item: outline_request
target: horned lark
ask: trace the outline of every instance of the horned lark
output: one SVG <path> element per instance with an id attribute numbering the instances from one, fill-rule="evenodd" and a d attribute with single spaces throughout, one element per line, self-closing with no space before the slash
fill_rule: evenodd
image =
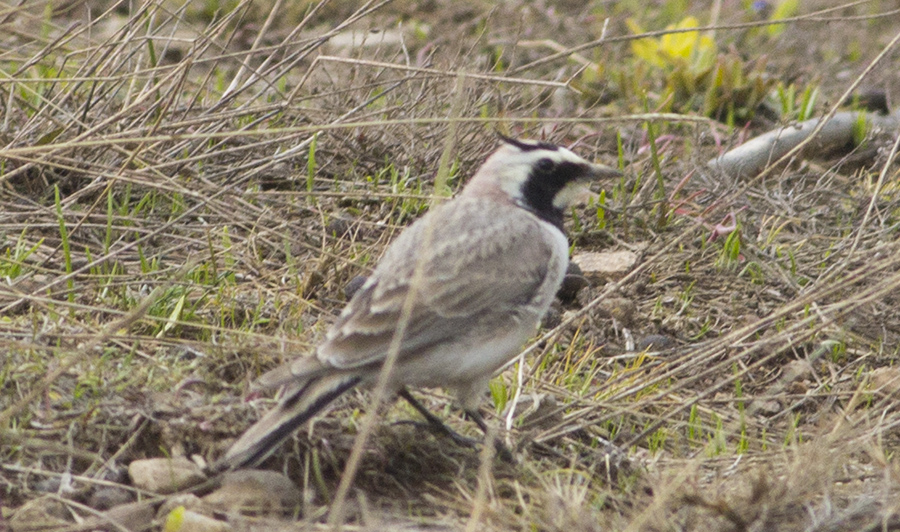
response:
<path id="1" fill-rule="evenodd" d="M 397 352 L 389 382 L 389 389 L 410 400 L 431 421 L 437 420 L 411 397 L 405 387 L 445 387 L 455 392 L 465 412 L 484 429 L 477 407 L 493 373 L 518 354 L 525 341 L 532 336 L 560 286 L 568 265 L 568 243 L 563 228 L 563 211 L 586 192 L 585 183 L 619 175 L 617 170 L 588 162 L 568 149 L 546 143 L 503 138 L 504 144 L 488 158 L 457 198 L 434 208 L 400 234 L 388 248 L 372 274 L 350 300 L 313 356 L 303 357 L 263 375 L 256 385 L 261 388 L 284 387 L 279 404 L 245 432 L 212 469 L 218 471 L 256 464 L 270 454 L 293 431 L 342 394 L 356 386 L 372 386 L 377 381 L 382 365 L 392 348 Z"/>

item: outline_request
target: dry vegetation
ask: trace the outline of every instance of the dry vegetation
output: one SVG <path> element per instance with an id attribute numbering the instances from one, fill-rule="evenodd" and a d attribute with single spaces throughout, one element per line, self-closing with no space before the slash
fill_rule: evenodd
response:
<path id="1" fill-rule="evenodd" d="M 0 99 L 3 106 L 0 147 L 0 530 L 28 528 L 15 516 L 38 500 L 49 530 L 66 530 L 100 487 L 128 484 L 125 467 L 135 458 L 183 455 L 213 459 L 272 402 L 245 394 L 253 377 L 287 358 L 308 352 L 345 301 L 344 286 L 367 271 L 390 239 L 440 195 L 456 190 L 496 143 L 494 131 L 570 144 L 582 155 L 625 168 L 624 180 L 606 185 L 602 204 L 577 209 L 568 229 L 576 251 L 632 249 L 641 256 L 636 270 L 616 283 L 589 288 L 560 310 L 560 325 L 543 331 L 526 362 L 497 376 L 484 405 L 499 428 L 507 404 L 543 393 L 559 404 L 542 419 L 519 417 L 505 438 L 518 450 L 514 466 L 482 456 L 398 421 L 417 417 L 405 404 L 392 404 L 368 446 L 344 515 L 352 529 L 507 530 L 884 530 L 900 528 L 897 412 L 900 273 L 900 177 L 889 159 L 894 135 L 873 136 L 853 152 L 797 161 L 741 182 L 711 173 L 701 164 L 743 135 L 773 127 L 757 104 L 780 90 L 787 112 L 805 104 L 784 94 L 816 89 L 813 115 L 826 113 L 855 82 L 897 96 L 900 56 L 892 46 L 900 17 L 889 2 L 807 3 L 782 33 L 765 29 L 766 13 L 725 2 L 712 37 L 722 60 L 742 73 L 719 86 L 634 56 L 625 19 L 633 16 L 644 29 L 660 29 L 681 19 L 681 3 L 605 2 L 510 2 L 500 7 L 481 1 L 286 3 L 77 0 L 64 4 L 25 0 L 1 8 Z M 295 529 L 322 527 L 369 398 L 360 392 L 323 416 L 264 465 L 287 473 L 307 495 Z M 427 403 L 463 433 L 477 434 L 439 390 L 421 392 Z M 664 351 L 638 352 L 625 349 L 648 338 L 666 338 Z M 605 29 L 609 42 L 553 59 L 552 53 L 599 39 Z M 432 187 L 437 169 L 448 172 L 450 191 Z M 882 51 L 887 53 L 865 77 L 860 77 Z M 709 4 L 688 9 L 707 18 Z"/>

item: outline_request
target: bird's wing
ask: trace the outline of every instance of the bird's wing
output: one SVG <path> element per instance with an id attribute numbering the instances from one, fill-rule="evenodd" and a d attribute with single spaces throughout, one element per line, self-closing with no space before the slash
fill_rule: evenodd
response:
<path id="1" fill-rule="evenodd" d="M 279 387 L 291 383 L 305 382 L 305 381 L 330 373 L 332 368 L 313 356 L 303 356 L 270 370 L 258 378 L 252 385 L 252 390 L 261 390 Z"/>
<path id="2" fill-rule="evenodd" d="M 431 212 L 406 230 L 392 243 L 373 274 L 353 298 L 331 329 L 318 351 L 318 358 L 327 365 L 347 369 L 379 362 L 386 356 L 408 297 L 411 305 L 399 353 L 399 361 L 429 347 L 465 335 L 468 330 L 493 316 L 509 314 L 532 304 L 550 275 L 561 278 L 568 258 L 559 256 L 559 239 L 564 237 L 551 233 L 555 230 L 523 209 L 482 199 L 459 199 Z M 421 270 L 417 279 L 416 269 L 419 262 Z"/>

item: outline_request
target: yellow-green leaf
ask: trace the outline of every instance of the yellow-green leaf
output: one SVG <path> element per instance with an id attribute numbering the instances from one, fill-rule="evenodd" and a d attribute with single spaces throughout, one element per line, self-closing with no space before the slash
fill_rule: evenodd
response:
<path id="1" fill-rule="evenodd" d="M 660 67 L 664 66 L 664 62 L 660 56 L 659 51 L 659 44 L 657 40 L 650 38 L 643 38 L 631 42 L 631 49 L 635 56 L 655 66 Z M 633 19 L 627 19 L 626 24 L 632 32 L 636 35 L 644 33 L 643 28 L 636 23 Z"/>
<path id="2" fill-rule="evenodd" d="M 181 532 L 184 519 L 184 515 L 186 510 L 184 506 L 178 506 L 171 511 L 168 515 L 164 527 L 164 532 Z"/>
<path id="3" fill-rule="evenodd" d="M 660 43 L 660 47 L 664 53 L 673 58 L 679 58 L 688 59 L 691 55 L 696 46 L 699 39 L 699 33 L 695 31 L 690 32 L 669 34 L 662 36 Z M 678 30 L 691 28 L 699 26 L 696 18 L 692 17 L 685 17 L 675 26 L 667 26 L 668 30 L 676 29 Z"/>
<path id="4" fill-rule="evenodd" d="M 792 17 L 798 12 L 799 6 L 799 0 L 784 0 L 777 5 L 773 11 L 770 20 L 775 21 L 781 20 Z M 780 34 L 784 31 L 785 27 L 782 23 L 774 25 L 768 26 L 767 31 L 770 36 L 776 36 Z"/>
<path id="5" fill-rule="evenodd" d="M 184 293 L 177 302 L 162 330 L 160 330 L 156 336 L 157 338 L 161 338 L 176 325 L 181 315 L 184 305 L 186 297 Z"/>

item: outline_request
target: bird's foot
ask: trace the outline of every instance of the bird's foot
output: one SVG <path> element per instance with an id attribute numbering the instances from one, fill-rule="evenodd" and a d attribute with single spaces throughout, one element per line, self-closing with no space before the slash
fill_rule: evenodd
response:
<path id="1" fill-rule="evenodd" d="M 480 441 L 462 436 L 453 430 L 426 408 L 405 389 L 401 389 L 398 394 L 412 406 L 426 419 L 425 423 L 412 421 L 404 422 L 429 430 L 433 433 L 447 437 L 459 446 L 471 448 L 477 447 Z M 498 457 L 505 462 L 514 463 L 513 453 L 498 439 L 490 436 L 489 428 L 478 410 L 465 410 L 466 417 L 476 423 L 485 435 L 485 439 L 491 437 Z"/>
<path id="2" fill-rule="evenodd" d="M 480 441 L 463 436 L 442 423 L 435 424 L 430 421 L 423 422 L 412 420 L 402 420 L 394 422 L 394 425 L 410 425 L 419 429 L 427 430 L 438 436 L 445 437 L 462 447 L 473 448 L 477 447 Z"/>
<path id="3" fill-rule="evenodd" d="M 460 447 L 473 448 L 479 447 L 484 441 L 473 438 L 469 438 L 462 435 L 453 430 L 443 423 L 437 424 L 412 420 L 403 420 L 394 422 L 394 425 L 410 425 L 423 430 L 427 430 L 438 436 L 447 438 Z M 514 463 L 514 455 L 504 443 L 498 439 L 494 439 L 493 443 L 497 456 L 503 461 L 509 463 Z"/>
<path id="4" fill-rule="evenodd" d="M 504 463 L 514 464 L 515 462 L 514 456 L 510 449 L 498 438 L 494 438 L 493 441 L 495 449 L 496 454 Z"/>

